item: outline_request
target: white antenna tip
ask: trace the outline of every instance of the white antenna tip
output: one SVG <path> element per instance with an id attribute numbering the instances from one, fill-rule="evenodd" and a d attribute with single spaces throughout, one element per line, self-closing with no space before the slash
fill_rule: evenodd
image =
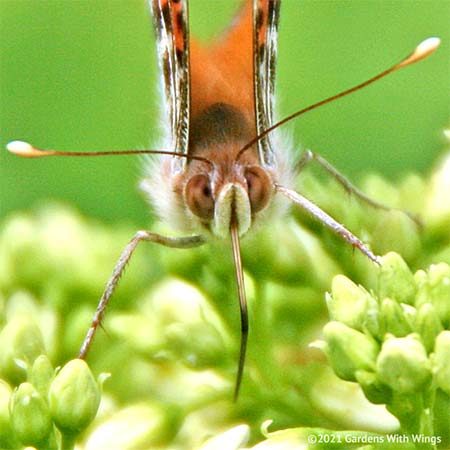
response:
<path id="1" fill-rule="evenodd" d="M 424 55 L 420 57 L 424 57 L 427 56 L 431 53 L 436 50 L 438 46 L 439 46 L 441 41 L 440 38 L 436 37 L 430 37 L 419 44 L 416 49 L 414 53 L 416 53 L 419 55 Z"/>
<path id="2" fill-rule="evenodd" d="M 37 158 L 41 156 L 45 156 L 43 152 L 35 148 L 27 142 L 19 141 L 12 141 L 8 144 L 6 144 L 6 150 L 18 156 L 22 156 L 24 158 Z"/>
<path id="3" fill-rule="evenodd" d="M 435 51 L 440 44 L 441 40 L 437 37 L 430 37 L 419 44 L 415 49 L 411 55 L 407 58 L 399 65 L 400 67 L 409 65 L 421 60 L 425 58 Z"/>
<path id="4" fill-rule="evenodd" d="M 35 150 L 29 143 L 21 141 L 16 140 L 11 142 L 6 145 L 6 149 L 10 152 L 17 155 L 22 156 L 27 156 L 33 153 L 34 153 Z"/>

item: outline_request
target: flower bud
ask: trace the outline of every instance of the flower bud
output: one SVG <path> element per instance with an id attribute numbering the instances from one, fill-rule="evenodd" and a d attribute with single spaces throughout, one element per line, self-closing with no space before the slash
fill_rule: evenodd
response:
<path id="1" fill-rule="evenodd" d="M 30 381 L 43 398 L 47 397 L 50 384 L 54 377 L 54 370 L 47 356 L 45 355 L 41 355 L 35 360 L 31 370 L 30 377 Z"/>
<path id="2" fill-rule="evenodd" d="M 165 347 L 165 342 L 163 334 L 164 329 L 156 318 L 149 315 L 145 315 L 137 313 L 119 313 L 112 315 L 108 318 L 108 332 L 112 335 L 118 338 L 119 341 L 124 342 L 134 350 L 141 354 L 145 354 L 151 357 L 158 353 L 161 349 Z"/>
<path id="3" fill-rule="evenodd" d="M 425 198 L 427 187 L 427 182 L 419 175 L 411 173 L 400 179 L 400 200 L 399 204 L 403 211 L 408 211 L 413 213 L 422 212 L 425 204 Z"/>
<path id="4" fill-rule="evenodd" d="M 273 231 L 269 229 L 262 229 L 247 238 L 243 251 L 247 269 L 252 276 L 259 280 L 264 279 L 281 283 L 297 283 L 299 278 L 313 285 L 325 288 L 328 286 L 330 278 L 340 271 L 338 265 L 326 252 L 321 241 L 312 232 L 292 221 L 288 221 L 283 226 L 283 232 L 279 233 L 277 239 L 273 239 Z"/>
<path id="5" fill-rule="evenodd" d="M 311 442 L 310 436 L 314 435 L 314 439 L 312 442 L 319 442 L 319 439 L 325 435 L 323 428 L 320 430 L 312 428 L 305 428 L 301 427 L 269 432 L 268 429 L 272 422 L 271 420 L 266 420 L 261 426 L 262 433 L 266 438 L 265 440 L 250 448 L 250 450 L 305 450 L 309 448 L 308 442 Z M 326 439 L 327 442 L 334 442 L 330 435 L 330 440 Z"/>
<path id="6" fill-rule="evenodd" d="M 419 334 L 428 354 L 432 351 L 435 345 L 435 341 L 436 337 L 443 329 L 442 325 L 436 313 L 434 306 L 430 303 L 424 303 L 419 309 L 416 316 L 415 321 L 415 331 Z"/>
<path id="7" fill-rule="evenodd" d="M 404 312 L 400 304 L 395 301 L 388 298 L 385 298 L 381 303 L 379 319 L 380 323 L 380 328 L 383 336 L 388 333 L 398 337 L 404 337 L 412 331 L 410 326 L 404 314 Z"/>
<path id="8" fill-rule="evenodd" d="M 375 363 L 378 351 L 378 346 L 374 340 L 366 335 L 338 322 L 330 322 L 325 325 L 323 332 L 326 340 L 326 345 L 324 349 L 336 374 L 341 378 L 348 381 L 356 381 L 355 372 L 361 370 L 373 371 L 375 368 Z"/>
<path id="9" fill-rule="evenodd" d="M 382 257 L 382 262 L 380 272 L 380 288 L 379 292 L 380 298 L 391 298 L 399 303 L 413 304 L 416 291 L 416 287 L 413 275 L 404 261 L 401 256 L 396 253 L 391 252 Z"/>
<path id="10" fill-rule="evenodd" d="M 450 205 L 448 201 L 450 190 L 450 154 L 447 155 L 440 166 L 433 174 L 431 180 L 431 187 L 427 202 L 426 209 L 424 215 L 427 219 L 427 224 L 437 231 L 448 233 L 448 229 L 450 222 Z"/>
<path id="11" fill-rule="evenodd" d="M 44 445 L 49 439 L 52 432 L 52 422 L 47 403 L 33 386 L 29 382 L 21 383 L 13 394 L 10 401 L 11 421 L 14 431 L 21 442 L 27 446 L 34 446 L 39 447 Z"/>
<path id="12" fill-rule="evenodd" d="M 436 381 L 439 387 L 450 396 L 450 331 L 448 330 L 443 331 L 437 336 L 436 341 L 433 358 L 433 362 L 435 366 Z"/>
<path id="13" fill-rule="evenodd" d="M 170 279 L 165 281 L 151 291 L 149 297 L 145 299 L 142 305 L 142 309 L 145 314 L 151 317 L 156 317 L 163 327 L 172 323 L 195 323 L 200 321 L 204 321 L 204 312 L 214 314 L 211 307 L 206 299 L 201 292 L 190 284 L 176 279 Z"/>
<path id="14" fill-rule="evenodd" d="M 247 444 L 250 437 L 250 429 L 248 425 L 238 425 L 210 439 L 201 446 L 198 450 L 238 450 Z"/>
<path id="15" fill-rule="evenodd" d="M 45 353 L 43 338 L 40 330 L 32 319 L 26 316 L 16 316 L 10 320 L 0 333 L 0 348 L 2 349 L 0 353 L 0 373 L 5 379 L 10 380 L 13 384 L 17 384 L 26 379 L 28 370 L 39 355 Z"/>
<path id="16" fill-rule="evenodd" d="M 169 349 L 188 366 L 194 368 L 205 368 L 220 365 L 224 360 L 224 352 L 225 344 L 221 336 L 212 324 L 204 323 L 189 324 L 175 323 L 168 326 L 164 333 L 168 342 L 167 348 Z"/>
<path id="17" fill-rule="evenodd" d="M 327 305 L 330 315 L 331 320 L 337 321 L 357 330 L 362 331 L 367 312 L 370 306 L 375 301 L 365 289 L 355 284 L 349 279 L 342 275 L 338 275 L 333 278 L 332 285 L 332 291 L 331 295 L 327 295 Z"/>
<path id="18" fill-rule="evenodd" d="M 11 426 L 9 404 L 12 392 L 11 387 L 4 381 L 0 379 L 0 448 L 4 449 L 15 448 L 19 447 L 20 445 L 15 435 Z"/>
<path id="19" fill-rule="evenodd" d="M 170 327 L 174 326 L 174 331 L 178 327 L 189 329 L 191 326 L 193 332 L 195 328 L 197 333 L 200 329 L 207 334 L 211 332 L 212 329 L 216 329 L 220 335 L 226 335 L 226 328 L 221 317 L 217 313 L 210 303 L 201 292 L 190 284 L 173 279 L 162 283 L 158 288 L 154 289 L 141 305 L 141 309 L 148 320 L 156 323 L 153 327 L 156 331 L 148 344 L 157 350 L 161 347 L 166 345 L 166 339 L 170 337 L 170 333 L 166 334 Z M 211 342 L 218 341 L 215 336 Z M 151 335 L 148 331 L 146 334 Z"/>
<path id="20" fill-rule="evenodd" d="M 406 337 L 396 338 L 388 338 L 383 344 L 377 360 L 376 369 L 377 375 L 380 381 L 385 384 L 393 390 L 401 394 L 410 394 L 421 391 L 431 379 L 431 373 L 430 362 L 427 357 L 426 351 L 421 342 L 412 335 Z"/>
<path id="21" fill-rule="evenodd" d="M 321 373 L 317 373 L 312 383 L 309 393 L 310 402 L 315 411 L 325 417 L 335 422 L 339 423 L 348 429 L 370 429 L 382 432 L 389 432 L 396 429 L 398 425 L 393 417 L 388 414 L 383 406 L 370 403 L 364 395 L 359 385 L 353 382 L 344 381 L 338 378 L 330 371 L 322 371 Z M 374 375 L 372 372 L 362 371 L 357 370 L 355 374 L 358 378 L 362 373 Z M 385 386 L 383 391 L 390 391 Z M 371 382 L 372 390 L 375 383 Z"/>
<path id="22" fill-rule="evenodd" d="M 448 300 L 450 297 L 450 266 L 444 263 L 431 265 L 428 270 L 425 277 L 422 271 L 417 272 L 421 275 L 416 274 L 416 279 L 420 279 L 416 302 L 417 309 L 425 303 L 432 303 L 439 319 L 445 328 L 450 327 L 450 303 Z"/>
<path id="23" fill-rule="evenodd" d="M 90 370 L 85 361 L 78 359 L 74 359 L 66 364 L 56 376 L 50 386 L 49 397 L 50 410 L 54 421 L 57 426 L 63 433 L 70 434 L 77 434 L 88 426 L 96 416 L 100 401 L 100 389 Z"/>
<path id="24" fill-rule="evenodd" d="M 361 370 L 357 370 L 355 375 L 357 381 L 361 387 L 366 397 L 371 403 L 376 404 L 384 404 L 389 403 L 391 396 L 391 390 L 387 386 L 382 384 L 378 379 L 375 373 Z"/>
<path id="25" fill-rule="evenodd" d="M 157 404 L 137 404 L 125 408 L 119 411 L 98 426 L 91 434 L 85 446 L 86 450 L 111 449 L 132 450 L 144 448 L 153 448 L 163 446 L 168 443 L 179 430 L 181 416 L 177 407 L 165 405 L 164 408 Z"/>
<path id="26" fill-rule="evenodd" d="M 417 255 L 420 250 L 420 241 L 417 224 L 402 211 L 390 211 L 384 213 L 381 220 L 377 224 L 373 232 L 373 241 L 376 245 L 376 249 L 379 254 L 384 254 L 385 252 L 394 251 L 407 259 L 412 258 Z"/>

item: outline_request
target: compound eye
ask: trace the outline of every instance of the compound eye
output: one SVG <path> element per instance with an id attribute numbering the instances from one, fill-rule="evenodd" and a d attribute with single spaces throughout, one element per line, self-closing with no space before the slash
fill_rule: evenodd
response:
<path id="1" fill-rule="evenodd" d="M 258 212 L 266 207 L 270 199 L 272 191 L 272 183 L 266 171 L 258 166 L 251 166 L 245 169 L 245 178 L 246 178 L 252 214 Z"/>
<path id="2" fill-rule="evenodd" d="M 198 174 L 190 178 L 185 187 L 185 196 L 186 202 L 191 212 L 202 219 L 212 219 L 214 216 L 214 200 L 212 196 L 212 191 L 210 179 L 206 174 Z"/>

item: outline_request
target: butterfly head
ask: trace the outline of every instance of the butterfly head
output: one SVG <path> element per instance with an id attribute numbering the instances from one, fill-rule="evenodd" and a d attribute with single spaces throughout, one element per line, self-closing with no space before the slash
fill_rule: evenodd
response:
<path id="1" fill-rule="evenodd" d="M 256 215 L 267 207 L 273 194 L 273 182 L 270 173 L 258 164 L 251 154 L 246 158 L 236 161 L 234 157 L 228 157 L 229 153 L 219 151 L 219 155 L 226 156 L 221 158 L 216 157 L 213 169 L 201 163 L 193 163 L 199 168 L 192 175 L 188 175 L 183 192 L 185 203 L 190 213 L 205 227 L 218 237 L 228 237 L 231 223 L 234 219 L 237 224 L 239 235 L 243 235 L 249 230 Z"/>

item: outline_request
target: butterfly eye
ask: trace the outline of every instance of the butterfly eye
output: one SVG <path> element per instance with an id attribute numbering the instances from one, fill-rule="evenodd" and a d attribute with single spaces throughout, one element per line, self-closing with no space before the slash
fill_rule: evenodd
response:
<path id="1" fill-rule="evenodd" d="M 197 174 L 190 178 L 185 187 L 185 197 L 187 205 L 193 214 L 203 219 L 212 219 L 214 216 L 214 200 L 212 194 L 211 184 L 208 176 L 204 174 Z"/>
<path id="2" fill-rule="evenodd" d="M 251 166 L 246 169 L 245 174 L 248 189 L 249 197 L 252 213 L 255 213 L 263 209 L 268 203 L 270 199 L 272 190 L 272 183 L 266 171 L 258 166 Z"/>

